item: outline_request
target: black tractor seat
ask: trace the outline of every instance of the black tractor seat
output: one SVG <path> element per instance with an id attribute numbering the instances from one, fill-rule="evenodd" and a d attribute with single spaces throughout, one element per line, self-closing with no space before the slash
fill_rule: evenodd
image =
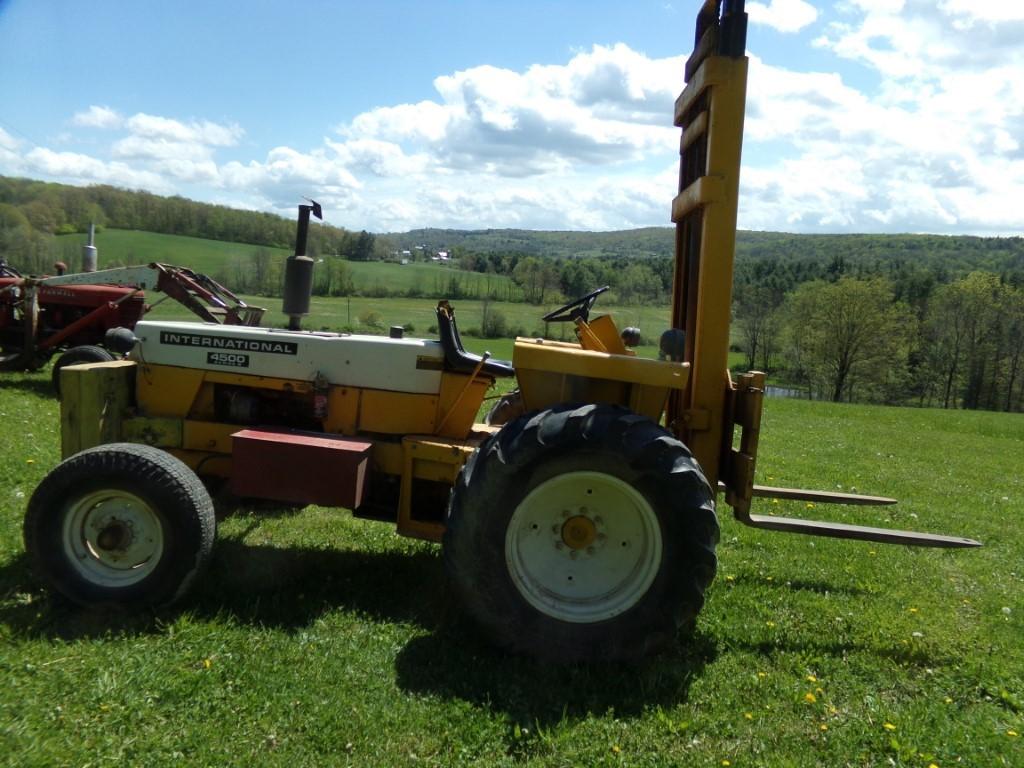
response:
<path id="1" fill-rule="evenodd" d="M 437 305 L 436 312 L 441 346 L 444 351 L 446 367 L 450 370 L 465 373 L 473 373 L 483 360 L 482 356 L 468 352 L 464 348 L 457 328 L 454 311 L 447 300 L 442 300 Z M 510 362 L 491 359 L 486 359 L 481 367 L 481 371 L 495 377 L 511 377 L 516 374 Z"/>

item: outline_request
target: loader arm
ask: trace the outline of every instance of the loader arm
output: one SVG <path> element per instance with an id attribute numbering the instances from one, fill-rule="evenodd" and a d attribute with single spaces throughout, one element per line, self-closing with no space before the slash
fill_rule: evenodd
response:
<path id="1" fill-rule="evenodd" d="M 77 273 L 45 278 L 38 281 L 39 285 L 56 286 L 104 284 L 135 287 L 139 289 L 160 292 L 177 301 L 205 321 L 231 325 L 257 326 L 265 312 L 263 308 L 249 306 L 235 294 L 211 278 L 190 269 L 158 263 L 152 263 L 148 265 L 116 268 L 93 272 Z"/>

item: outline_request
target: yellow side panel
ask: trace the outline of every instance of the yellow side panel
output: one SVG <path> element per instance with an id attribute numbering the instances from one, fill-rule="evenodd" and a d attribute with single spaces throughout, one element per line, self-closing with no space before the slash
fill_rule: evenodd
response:
<path id="1" fill-rule="evenodd" d="M 230 454 L 232 449 L 231 435 L 244 427 L 234 424 L 228 424 L 213 422 L 186 420 L 183 426 L 183 432 L 182 447 L 186 449 L 219 453 Z"/>
<path id="2" fill-rule="evenodd" d="M 359 431 L 389 434 L 433 433 L 435 424 L 435 416 L 438 398 L 434 395 L 402 393 L 366 389 L 362 391 L 359 408 Z"/>
<path id="3" fill-rule="evenodd" d="M 359 416 L 360 389 L 334 386 L 329 389 L 328 396 L 328 416 L 324 423 L 324 431 L 348 435 L 355 435 L 358 426 Z"/>
<path id="4" fill-rule="evenodd" d="M 470 375 L 443 373 L 440 396 L 436 421 L 438 431 L 445 436 L 458 439 L 468 435 L 488 389 L 492 383 L 490 376 L 478 377 L 470 383 Z"/>
<path id="5" fill-rule="evenodd" d="M 123 439 L 129 442 L 139 443 L 161 448 L 178 448 L 182 446 L 183 423 L 181 419 L 155 417 L 140 417 L 125 420 L 122 426 Z"/>
<path id="6" fill-rule="evenodd" d="M 150 365 L 142 364 L 138 370 L 136 394 L 138 407 L 142 413 L 181 418 L 186 417 L 191 409 L 203 380 L 203 371 L 163 365 Z"/>

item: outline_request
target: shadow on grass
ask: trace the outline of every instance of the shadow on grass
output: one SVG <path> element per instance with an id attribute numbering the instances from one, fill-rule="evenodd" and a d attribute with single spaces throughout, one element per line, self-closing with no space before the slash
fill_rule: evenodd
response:
<path id="1" fill-rule="evenodd" d="M 211 566 L 182 608 L 131 614 L 119 611 L 82 609 L 44 590 L 32 577 L 24 553 L 0 566 L 0 636 L 73 639 L 158 634 L 182 615 L 201 620 L 301 631 L 326 614 L 339 609 L 358 613 L 372 622 L 409 624 L 422 629 L 400 649 L 395 662 L 397 684 L 408 692 L 461 700 L 507 713 L 517 724 L 545 726 L 598 711 L 630 716 L 660 705 L 671 706 L 687 701 L 690 685 L 717 656 L 720 639 L 698 632 L 681 640 L 673 650 L 639 665 L 612 664 L 558 667 L 510 656 L 486 644 L 448 593 L 441 559 L 436 552 L 382 553 L 245 544 L 241 537 L 219 540 Z M 937 664 L 924 647 L 888 648 L 882 643 L 837 643 L 826 638 L 811 636 L 766 643 L 728 641 L 728 646 L 766 655 L 813 652 L 838 657 L 858 652 L 920 667 Z"/>
<path id="2" fill-rule="evenodd" d="M 17 375 L 5 374 L 0 373 L 3 378 L 2 385 L 4 389 L 10 391 L 17 390 L 29 394 L 33 394 L 39 397 L 57 402 L 57 398 L 49 376 L 45 378 L 33 377 L 22 377 Z"/>
<path id="3" fill-rule="evenodd" d="M 691 684 L 718 655 L 714 639 L 700 632 L 684 637 L 673 650 L 637 664 L 614 663 L 558 666 L 507 655 L 485 643 L 462 615 L 432 634 L 414 638 L 403 647 L 396 660 L 397 684 L 405 691 L 467 701 L 477 706 L 505 712 L 516 724 L 545 727 L 570 719 L 584 718 L 591 713 L 613 713 L 617 716 L 635 716 L 658 706 L 671 707 L 687 701 Z"/>
<path id="4" fill-rule="evenodd" d="M 28 556 L 22 553 L 0 567 L 0 622 L 13 636 L 69 639 L 155 633 L 184 612 L 201 619 L 226 619 L 241 624 L 278 628 L 290 632 L 306 628 L 324 614 L 336 608 L 357 611 L 377 621 L 413 623 L 429 630 L 447 618 L 451 603 L 444 598 L 444 574 L 439 556 L 429 553 L 373 553 L 327 549 L 291 548 L 243 544 L 239 539 L 219 539 L 213 560 L 193 592 L 179 607 L 130 613 L 116 608 L 82 608 L 42 587 L 31 573 Z"/>

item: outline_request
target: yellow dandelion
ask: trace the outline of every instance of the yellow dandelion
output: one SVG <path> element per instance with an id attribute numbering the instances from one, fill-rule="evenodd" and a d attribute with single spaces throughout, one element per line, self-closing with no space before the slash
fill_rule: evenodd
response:
<path id="1" fill-rule="evenodd" d="M 778 504 L 781 502 L 777 499 L 772 499 L 772 504 Z"/>
<path id="2" fill-rule="evenodd" d="M 930 763 L 928 767 L 929 768 L 939 768 L 939 766 L 938 765 L 934 763 Z"/>
<path id="3" fill-rule="evenodd" d="M 773 581 L 774 576 L 768 576 L 767 575 L 766 580 L 770 582 Z"/>
<path id="4" fill-rule="evenodd" d="M 752 712 L 744 712 L 744 717 L 749 720 L 753 720 L 753 716 Z"/>
<path id="5" fill-rule="evenodd" d="M 203 660 L 203 668 L 209 670 L 212 666 L 212 660 L 208 658 L 207 658 Z"/>
<path id="6" fill-rule="evenodd" d="M 724 759 L 721 761 L 721 765 L 727 767 L 731 765 L 731 763 L 728 759 Z"/>
<path id="7" fill-rule="evenodd" d="M 32 459 L 27 459 L 26 462 L 28 464 L 34 464 L 36 460 Z"/>
<path id="8" fill-rule="evenodd" d="M 757 672 L 757 678 L 762 679 L 766 677 L 766 673 L 762 671 Z"/>
<path id="9" fill-rule="evenodd" d="M 769 628 L 774 628 L 776 625 L 774 621 L 767 621 L 765 625 Z"/>
<path id="10" fill-rule="evenodd" d="M 914 607 L 910 607 L 909 610 L 910 613 L 919 613 L 918 608 Z"/>
<path id="11" fill-rule="evenodd" d="M 822 688 L 820 687 L 819 687 L 815 689 L 815 690 L 817 694 L 822 695 L 824 692 Z"/>
<path id="12" fill-rule="evenodd" d="M 894 731 L 896 730 L 896 726 L 894 724 L 887 722 L 883 723 L 883 728 L 890 731 Z"/>
<path id="13" fill-rule="evenodd" d="M 732 575 L 728 575 L 725 577 L 726 581 L 731 582 L 735 580 L 735 577 Z"/>
<path id="14" fill-rule="evenodd" d="M 1018 737 L 1019 735 L 1017 731 L 1011 729 L 1007 731 L 1007 735 L 1011 737 Z"/>
<path id="15" fill-rule="evenodd" d="M 817 679 L 815 675 L 811 674 L 810 674 L 806 676 L 806 681 L 812 683 L 816 683 Z"/>
<path id="16" fill-rule="evenodd" d="M 613 745 L 611 749 L 613 753 L 617 754 L 621 753 L 621 748 L 617 745 Z"/>
<path id="17" fill-rule="evenodd" d="M 870 555 L 868 556 L 876 556 L 876 554 L 877 554 L 875 550 L 870 550 L 868 554 Z"/>
<path id="18" fill-rule="evenodd" d="M 834 715 L 838 714 L 838 709 L 834 706 L 829 706 L 827 710 L 829 715 Z"/>
<path id="19" fill-rule="evenodd" d="M 806 505 L 806 509 L 811 509 L 815 508 L 815 504 L 811 502 L 808 502 Z"/>
<path id="20" fill-rule="evenodd" d="M 808 692 L 804 695 L 804 700 L 808 703 L 812 704 L 816 703 L 817 699 L 814 693 Z"/>
<path id="21" fill-rule="evenodd" d="M 828 730 L 828 725 L 823 723 L 820 726 L 820 730 L 823 732 Z"/>
<path id="22" fill-rule="evenodd" d="M 943 699 L 945 704 L 949 704 L 953 703 L 953 699 L 951 697 L 947 696 Z"/>

